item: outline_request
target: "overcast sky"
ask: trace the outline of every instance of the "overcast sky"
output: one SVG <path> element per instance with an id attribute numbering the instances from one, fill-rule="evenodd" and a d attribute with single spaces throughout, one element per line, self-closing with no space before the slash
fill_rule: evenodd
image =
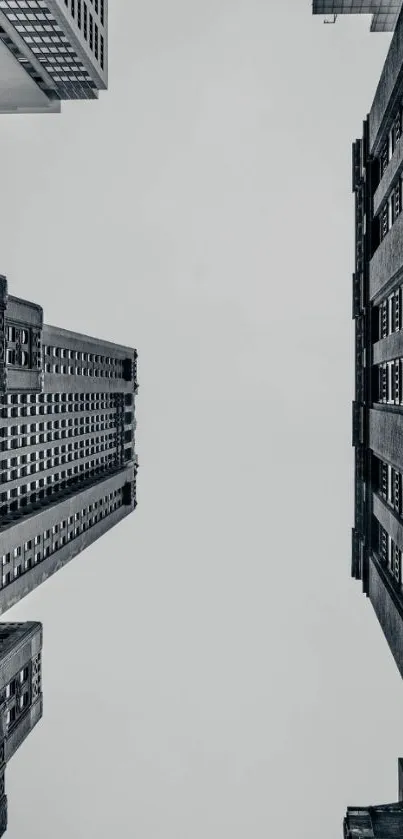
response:
<path id="1" fill-rule="evenodd" d="M 95 103 L 65 103 L 60 116 L 2 116 L 0 124 L 0 272 L 8 275 L 10 292 L 42 304 L 46 322 L 138 347 L 140 388 L 137 405 L 139 470 L 137 511 L 7 614 L 10 620 L 42 620 L 44 627 L 44 718 L 7 768 L 10 839 L 263 839 L 281 836 L 340 839 L 346 805 L 388 802 L 397 798 L 397 757 L 403 754 L 403 684 L 371 607 L 349 574 L 353 517 L 353 452 L 351 448 L 351 403 L 354 377 L 350 279 L 354 266 L 354 209 L 351 191 L 351 145 L 370 106 L 391 36 L 369 33 L 369 17 L 340 18 L 334 27 L 312 17 L 309 0 L 111 0 L 109 16 L 109 89 Z"/>

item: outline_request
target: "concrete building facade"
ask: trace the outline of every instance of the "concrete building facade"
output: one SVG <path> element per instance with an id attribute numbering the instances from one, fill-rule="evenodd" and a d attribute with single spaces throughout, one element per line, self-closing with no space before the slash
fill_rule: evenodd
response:
<path id="1" fill-rule="evenodd" d="M 402 564 L 403 542 L 403 356 L 403 217 L 402 187 L 403 165 L 402 113 L 403 101 L 403 15 L 400 14 L 370 112 L 364 123 L 363 136 L 353 144 L 353 188 L 355 196 L 356 253 L 353 280 L 353 315 L 355 323 L 356 381 L 353 408 L 353 444 L 355 448 L 355 523 L 352 539 L 352 574 L 362 582 L 364 591 L 371 601 L 400 672 L 403 677 L 403 581 Z"/>
<path id="2" fill-rule="evenodd" d="M 391 804 L 363 807 L 349 807 L 344 821 L 344 839 L 400 839 L 403 835 L 403 759 L 399 758 L 398 769 L 399 802 Z"/>
<path id="3" fill-rule="evenodd" d="M 42 307 L 8 295 L 7 282 L 3 276 L 0 280 L 0 615 L 134 509 L 137 503 L 136 494 L 137 459 L 135 452 L 135 396 L 137 392 L 137 351 L 132 349 L 43 324 Z"/>
<path id="4" fill-rule="evenodd" d="M 59 113 L 61 101 L 71 99 L 97 99 L 99 90 L 107 89 L 108 75 L 108 32 L 107 25 L 108 13 L 107 0 L 0 0 L 0 113 Z"/>
<path id="5" fill-rule="evenodd" d="M 5 769 L 9 761 L 41 718 L 43 713 L 42 690 L 42 627 L 40 623 L 28 622 L 30 623 L 0 623 L 0 837 L 6 832 L 8 817 L 7 796 L 5 792 Z"/>
<path id="6" fill-rule="evenodd" d="M 402 4 L 402 0 L 313 0 L 312 8 L 314 14 L 327 16 L 332 15 L 334 19 L 341 14 L 366 14 L 371 15 L 371 31 L 376 32 L 390 32 L 394 31 L 398 18 Z"/>

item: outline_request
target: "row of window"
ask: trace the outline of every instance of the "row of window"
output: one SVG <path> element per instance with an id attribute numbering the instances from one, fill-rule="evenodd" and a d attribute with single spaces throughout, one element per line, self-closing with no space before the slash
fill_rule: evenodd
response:
<path id="1" fill-rule="evenodd" d="M 402 209 L 402 178 L 400 177 L 395 186 L 381 208 L 379 215 L 380 233 L 380 240 L 383 240 L 400 214 Z"/>
<path id="2" fill-rule="evenodd" d="M 32 669 L 33 662 L 30 662 L 21 669 L 15 675 L 6 686 L 3 696 L 6 708 L 5 721 L 8 735 L 19 721 L 24 713 L 30 706 L 33 698 L 34 700 L 39 692 L 38 666 L 40 669 L 40 655 L 35 660 L 36 667 L 35 680 L 35 694 L 33 697 L 32 684 Z"/>
<path id="3" fill-rule="evenodd" d="M 5 588 L 22 575 L 28 572 L 33 567 L 95 525 L 123 505 L 123 488 L 118 488 L 95 501 L 44 531 L 22 544 L 15 547 L 12 552 L 5 553 L 1 559 L 2 571 L 1 588 Z"/>
<path id="4" fill-rule="evenodd" d="M 88 43 L 91 51 L 99 62 L 102 69 L 104 68 L 104 37 L 99 30 L 98 20 L 104 27 L 105 13 L 104 0 L 95 0 L 95 4 L 91 1 L 95 14 L 99 15 L 99 19 L 94 18 L 93 14 L 89 9 L 86 0 L 65 0 L 65 5 L 70 11 L 72 18 L 76 21 L 78 29 L 83 32 L 84 38 Z"/>
<path id="5" fill-rule="evenodd" d="M 81 410 L 77 407 L 77 403 L 88 405 L 99 402 L 107 405 L 114 405 L 118 394 L 112 393 L 95 392 L 87 393 L 83 392 L 65 393 L 54 393 L 25 394 L 21 393 L 15 394 L 0 394 L 0 406 L 23 405 L 39 405 L 46 404 L 56 406 L 60 404 L 67 404 L 70 410 Z M 132 404 L 132 395 L 127 393 L 121 395 L 124 399 L 126 405 Z"/>
<path id="6" fill-rule="evenodd" d="M 381 339 L 386 337 L 394 332 L 398 331 L 403 328 L 402 307 L 402 287 L 400 286 L 385 300 L 380 303 L 378 308 L 379 314 L 379 338 Z"/>
<path id="7" fill-rule="evenodd" d="M 59 347 L 44 346 L 44 360 L 45 372 L 66 375 L 80 375 L 104 378 L 123 378 L 123 361 L 121 358 L 111 357 L 93 353 L 71 350 Z"/>
<path id="8" fill-rule="evenodd" d="M 85 470 L 82 466 L 73 470 L 74 474 L 67 479 L 60 480 L 60 475 L 56 474 L 54 478 L 40 479 L 39 484 L 31 493 L 27 492 L 24 494 L 24 487 L 5 492 L 0 494 L 0 527 L 6 527 L 22 515 L 26 515 L 40 506 L 52 504 L 69 496 L 74 495 L 116 473 L 117 463 L 115 456 L 110 461 L 106 460 L 103 464 L 99 464 Z"/>
<path id="9" fill-rule="evenodd" d="M 393 119 L 392 126 L 382 147 L 379 159 L 380 165 L 380 177 L 382 178 L 388 165 L 392 158 L 396 147 L 402 133 L 402 110 L 400 105 Z"/>
<path id="10" fill-rule="evenodd" d="M 378 398 L 374 400 L 382 404 L 388 404 L 401 405 L 403 401 L 402 385 L 403 379 L 403 368 L 402 370 L 403 359 L 400 358 L 378 365 L 378 394 L 374 395 Z"/>
<path id="11" fill-rule="evenodd" d="M 53 363 L 45 362 L 44 369 L 46 373 L 59 375 L 82 376 L 101 378 L 122 378 L 121 371 L 114 369 L 100 369 L 96 367 L 91 368 Z M 28 358 L 24 359 L 24 364 L 21 363 L 19 366 L 25 366 L 28 362 Z M 7 363 L 15 363 L 15 361 L 8 361 L 8 356 L 9 350 L 7 350 Z"/>
<path id="12" fill-rule="evenodd" d="M 40 475 L 58 467 L 74 463 L 79 465 L 80 463 L 84 466 L 96 457 L 99 464 L 103 463 L 107 452 L 116 451 L 116 433 L 107 438 L 103 438 L 102 443 L 99 438 L 91 438 L 80 443 L 75 450 L 68 453 L 57 456 L 51 455 L 45 457 L 45 452 L 36 452 L 35 454 L 42 455 L 42 458 L 23 466 L 15 468 L 7 468 L 0 472 L 0 479 L 1 485 L 31 477 Z M 36 489 L 37 479 L 32 482 L 35 486 L 26 483 L 27 491 L 31 489 Z M 74 474 L 73 469 L 78 468 L 71 466 L 67 470 L 67 478 Z M 53 450 L 46 450 L 46 455 Z"/>
<path id="13" fill-rule="evenodd" d="M 111 409 L 110 411 L 103 413 L 97 413 L 93 412 L 89 414 L 81 412 L 73 417 L 27 424 L 11 425 L 7 425 L 0 428 L 0 439 L 4 439 L 9 437 L 25 435 L 32 435 L 36 438 L 29 445 L 36 445 L 40 443 L 50 442 L 56 439 L 55 434 L 59 429 L 66 429 L 68 437 L 80 436 L 85 433 L 89 433 L 97 431 L 102 431 L 114 428 L 116 424 L 116 410 Z M 130 418 L 132 416 L 130 412 L 127 416 Z M 18 413 L 16 417 L 18 420 Z"/>
<path id="14" fill-rule="evenodd" d="M 53 442 L 57 440 L 78 438 L 106 431 L 113 431 L 117 426 L 116 418 L 110 415 L 94 414 L 90 417 L 85 415 L 80 418 L 28 425 L 8 426 L 0 429 L 0 439 L 5 440 L 14 437 L 27 437 L 20 446 L 36 446 Z M 71 451 L 78 447 L 75 442 L 66 450 Z M 58 428 L 65 429 L 65 434 L 58 433 Z M 45 427 L 51 430 L 44 431 Z"/>
<path id="15" fill-rule="evenodd" d="M 392 538 L 383 527 L 379 523 L 379 539 L 378 548 L 381 561 L 388 570 L 396 582 L 400 585 L 402 584 L 402 553 Z"/>
<path id="16" fill-rule="evenodd" d="M 85 479 L 93 475 L 98 475 L 101 471 L 110 470 L 118 467 L 116 451 L 114 447 L 112 454 L 98 454 L 95 459 L 94 454 L 80 459 L 80 464 L 50 474 L 42 473 L 40 477 L 32 481 L 20 484 L 4 491 L 0 492 L 0 503 L 5 506 L 0 507 L 0 514 L 4 516 L 8 511 L 7 504 L 9 504 L 9 510 L 20 509 L 22 503 L 13 506 L 13 502 L 21 502 L 24 497 L 26 503 L 33 503 L 37 500 L 41 500 L 54 493 L 68 487 L 79 476 Z"/>
<path id="17" fill-rule="evenodd" d="M 392 506 L 398 515 L 402 515 L 402 474 L 392 466 L 379 459 L 378 460 L 378 478 L 379 492 L 383 499 L 391 506 Z"/>
<path id="18" fill-rule="evenodd" d="M 53 393 L 30 395 L 29 402 L 26 396 L 18 394 L 9 395 L 0 399 L 0 418 L 6 419 L 24 417 L 37 417 L 52 416 L 62 414 L 76 417 L 81 414 L 93 414 L 97 412 L 105 414 L 115 410 L 124 394 L 95 392 L 91 394 L 77 392 L 73 394 L 57 394 Z M 67 418 L 54 421 L 54 428 L 64 427 L 67 422 Z M 42 420 L 44 425 L 48 427 L 49 421 Z M 125 405 L 129 401 L 124 399 Z M 102 419 L 107 419 L 107 415 Z"/>

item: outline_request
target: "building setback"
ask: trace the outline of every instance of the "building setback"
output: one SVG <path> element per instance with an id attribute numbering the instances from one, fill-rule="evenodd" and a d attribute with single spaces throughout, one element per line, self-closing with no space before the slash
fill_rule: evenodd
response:
<path id="1" fill-rule="evenodd" d="M 349 807 L 344 822 L 344 839 L 400 839 L 403 835 L 403 760 L 399 758 L 399 802 L 393 804 L 364 807 Z"/>
<path id="2" fill-rule="evenodd" d="M 371 29 L 372 32 L 379 32 L 394 31 L 402 4 L 402 0 L 313 0 L 313 14 L 326 15 L 332 14 L 335 18 L 340 14 L 372 14 Z"/>
<path id="3" fill-rule="evenodd" d="M 401 674 L 403 677 L 403 584 L 402 567 L 403 533 L 402 479 L 403 469 L 403 318 L 402 314 L 403 244 L 402 184 L 403 162 L 402 117 L 403 89 L 403 13 L 400 13 L 369 116 L 364 122 L 363 137 L 353 144 L 353 189 L 355 193 L 356 263 L 353 278 L 353 316 L 355 320 L 356 381 L 353 408 L 353 444 L 355 448 L 355 524 L 352 536 L 352 575 L 363 582 L 363 590 L 370 599 Z"/>
<path id="4" fill-rule="evenodd" d="M 71 99 L 94 99 L 98 97 L 98 91 L 107 88 L 108 75 L 107 20 L 108 12 L 106 0 L 19 0 L 0 0 L 0 113 L 54 113 L 60 111 L 60 101 Z"/>
<path id="5" fill-rule="evenodd" d="M 41 658 L 42 642 L 42 627 L 40 623 L 28 622 L 30 623 L 0 623 L 0 836 L 3 836 L 7 828 L 7 797 L 5 793 L 5 769 L 7 764 L 42 716 Z"/>
<path id="6" fill-rule="evenodd" d="M 8 295 L 6 278 L 0 276 L 0 615 L 136 508 L 135 397 L 137 390 L 137 351 L 43 324 L 43 310 L 37 305 Z"/>

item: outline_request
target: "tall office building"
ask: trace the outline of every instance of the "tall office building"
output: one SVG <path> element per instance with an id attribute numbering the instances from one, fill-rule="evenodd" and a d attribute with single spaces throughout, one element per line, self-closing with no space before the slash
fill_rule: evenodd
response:
<path id="1" fill-rule="evenodd" d="M 42 716 L 41 658 L 42 642 L 42 627 L 40 623 L 28 622 L 30 623 L 0 623 L 0 836 L 3 836 L 7 828 L 7 797 L 5 793 L 5 769 L 7 764 Z"/>
<path id="2" fill-rule="evenodd" d="M 402 4 L 402 0 L 313 0 L 313 14 L 324 15 L 333 15 L 335 19 L 339 14 L 372 14 L 371 31 L 376 32 L 389 32 L 394 31 Z"/>
<path id="3" fill-rule="evenodd" d="M 402 839 L 403 835 L 403 760 L 399 758 L 399 802 L 393 804 L 364 807 L 349 807 L 344 821 L 344 839 Z"/>
<path id="4" fill-rule="evenodd" d="M 8 295 L 6 278 L 0 277 L 0 615 L 129 513 L 136 507 L 135 398 L 137 391 L 137 351 L 124 347 L 43 324 L 42 308 L 34 304 Z"/>
<path id="5" fill-rule="evenodd" d="M 60 101 L 71 99 L 94 99 L 98 97 L 98 90 L 107 88 L 108 66 L 107 31 L 107 0 L 0 0 L 0 113 L 33 113 L 60 112 Z"/>
<path id="6" fill-rule="evenodd" d="M 355 320 L 356 380 L 353 408 L 353 444 L 355 448 L 355 525 L 352 536 L 352 575 L 363 582 L 363 590 L 370 599 L 400 671 L 403 677 L 403 576 L 402 572 L 403 526 L 402 478 L 403 472 L 403 315 L 402 311 L 403 251 L 402 176 L 403 172 L 402 106 L 403 100 L 403 12 L 399 17 L 369 115 L 364 123 L 363 136 L 353 144 L 353 188 L 355 196 L 356 253 L 353 280 L 353 316 Z"/>

